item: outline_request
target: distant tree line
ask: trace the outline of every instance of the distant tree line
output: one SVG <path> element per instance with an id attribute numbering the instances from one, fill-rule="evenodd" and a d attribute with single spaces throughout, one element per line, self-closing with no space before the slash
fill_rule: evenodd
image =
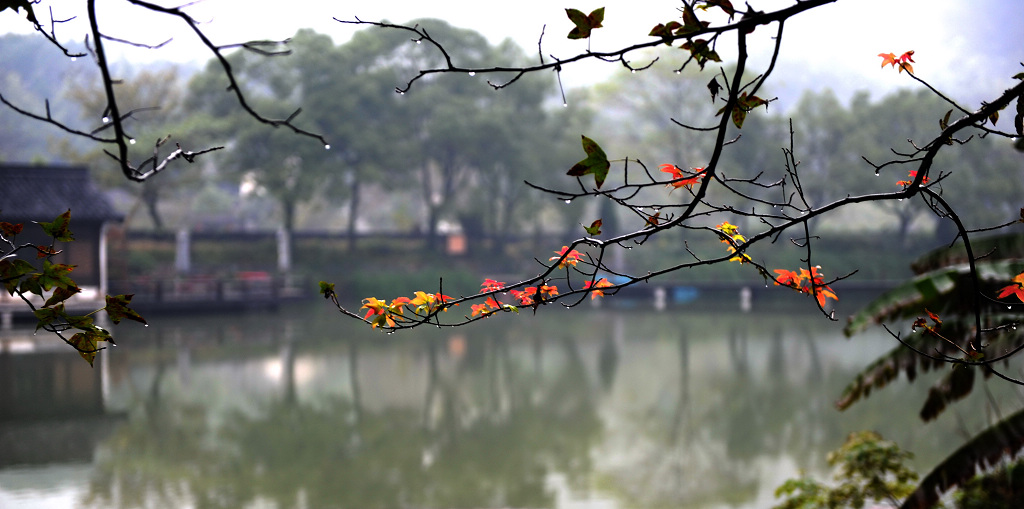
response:
<path id="1" fill-rule="evenodd" d="M 401 78 L 438 63 L 435 52 L 408 50 L 408 37 L 393 31 L 364 30 L 338 46 L 327 36 L 303 29 L 290 41 L 291 57 L 269 59 L 243 50 L 227 56 L 251 100 L 265 111 L 286 115 L 293 104 L 303 104 L 302 120 L 312 130 L 332 133 L 330 150 L 253 121 L 237 107 L 215 60 L 200 72 L 163 64 L 139 67 L 118 90 L 126 107 L 143 110 L 125 122 L 133 136 L 148 143 L 170 134 L 191 142 L 214 140 L 228 148 L 201 161 L 204 170 L 174 172 L 136 186 L 110 172 L 94 172 L 106 185 L 128 189 L 157 230 L 188 225 L 168 224 L 159 204 L 169 199 L 180 204 L 208 192 L 237 193 L 239 187 L 276 203 L 276 220 L 283 229 L 323 229 L 322 217 L 340 216 L 354 241 L 358 223 L 371 231 L 385 225 L 425 233 L 432 248 L 439 248 L 437 227 L 444 222 L 459 226 L 470 238 L 493 237 L 496 251 L 510 235 L 541 230 L 571 232 L 588 212 L 574 205 L 560 207 L 522 185 L 523 180 L 545 184 L 558 176 L 557 169 L 572 161 L 573 132 L 594 132 L 622 146 L 630 146 L 648 162 L 689 160 L 710 148 L 691 141 L 669 119 L 707 116 L 713 105 L 693 92 L 707 81 L 696 72 L 665 80 L 657 68 L 638 74 L 621 74 L 592 89 L 573 91 L 565 109 L 553 83 L 535 75 L 497 94 L 465 75 L 429 77 L 439 84 L 408 95 L 393 93 Z M 862 157 L 882 161 L 890 152 L 886 141 L 902 136 L 917 140 L 932 130 L 943 100 L 925 91 L 900 91 L 873 101 L 865 91 L 845 103 L 828 91 L 806 91 L 793 108 L 750 117 L 749 126 L 726 154 L 723 171 L 737 178 L 748 178 L 782 163 L 768 141 L 784 136 L 792 116 L 810 199 L 817 205 L 873 187 Z M 70 99 L 58 102 L 63 112 L 89 118 L 105 101 L 98 74 L 66 62 L 44 39 L 9 34 L 0 38 L 4 54 L 13 56 L 13 71 L 4 78 L 14 97 L 42 100 L 47 95 Z M 965 206 L 965 220 L 978 227 L 1013 213 L 1024 184 L 1017 179 L 1000 179 L 1015 162 L 1011 142 L 987 137 L 940 155 L 944 166 L 970 171 L 949 201 Z M 0 124 L 0 158 L 82 162 L 98 169 L 112 164 L 105 152 L 56 133 L 41 137 L 36 131 L 50 131 L 44 124 Z M 493 46 L 476 31 L 455 28 L 436 20 L 418 20 L 452 45 L 462 61 L 514 65 L 527 61 L 522 50 L 508 41 Z M 916 220 L 942 240 L 950 235 L 948 222 L 935 222 L 922 204 L 884 202 L 870 208 L 869 217 L 887 217 L 903 246 Z M 40 78 L 39 65 L 26 56 L 52 54 L 47 67 L 66 69 L 64 84 Z M 613 231 L 635 226 L 619 211 L 600 214 Z M 847 217 L 837 228 L 862 228 Z M 240 209 L 222 205 L 220 214 L 238 214 Z M 148 115 L 147 106 L 161 105 Z M 5 108 L 0 115 L 17 115 Z"/>

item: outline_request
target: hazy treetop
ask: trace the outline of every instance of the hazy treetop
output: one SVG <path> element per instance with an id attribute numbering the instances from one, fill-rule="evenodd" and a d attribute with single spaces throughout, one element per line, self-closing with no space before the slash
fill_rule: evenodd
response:
<path id="1" fill-rule="evenodd" d="M 969 91 L 980 99 L 1011 86 L 1007 69 L 1014 69 L 1019 59 L 1019 34 L 1024 32 L 1024 19 L 1015 0 L 978 0 L 969 4 L 956 0 L 840 0 L 795 19 L 787 32 L 784 53 L 775 75 L 787 77 L 776 85 L 796 90 L 832 88 L 844 100 L 855 90 L 870 89 L 881 94 L 911 83 L 907 78 L 879 71 L 877 53 L 915 50 L 919 75 L 944 89 Z M 188 9 L 198 20 L 210 21 L 203 26 L 215 43 L 231 43 L 254 39 L 284 39 L 306 26 L 330 35 L 339 43 L 347 40 L 356 29 L 333 21 L 332 16 L 340 19 L 389 20 L 397 23 L 423 17 L 443 18 L 454 25 L 478 30 L 494 43 L 509 37 L 534 56 L 542 29 L 545 53 L 565 56 L 585 50 L 588 42 L 567 40 L 564 35 L 571 27 L 563 8 L 572 7 L 586 10 L 605 5 L 607 12 L 606 27 L 590 41 L 595 51 L 616 48 L 647 39 L 646 34 L 653 25 L 679 17 L 677 0 L 554 2 L 547 0 L 523 0 L 499 12 L 490 4 L 460 0 L 430 2 L 399 0 L 353 5 L 321 0 L 301 0 L 289 3 L 287 8 L 262 0 L 252 0 L 239 10 L 237 2 L 219 1 L 200 2 Z M 174 41 L 158 52 L 109 44 L 112 50 L 132 60 L 206 61 L 210 56 L 183 29 L 182 22 L 165 19 L 150 23 L 155 17 L 125 3 L 100 2 L 101 29 L 115 36 L 155 44 L 174 36 Z M 567 68 L 562 77 L 571 86 L 587 84 L 623 70 L 615 65 Z M 62 40 L 83 41 L 85 15 L 69 4 L 56 4 L 55 17 L 79 16 L 76 22 L 60 26 Z M 8 10 L 0 14 L 0 31 L 31 32 L 31 25 L 20 15 Z M 790 0 L 757 0 L 750 3 L 759 10 L 772 10 L 794 3 Z M 752 46 L 768 52 L 770 43 Z"/>

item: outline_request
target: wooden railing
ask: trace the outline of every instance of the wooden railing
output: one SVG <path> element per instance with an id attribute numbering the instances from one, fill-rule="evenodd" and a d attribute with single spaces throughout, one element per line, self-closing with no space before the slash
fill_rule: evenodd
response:
<path id="1" fill-rule="evenodd" d="M 110 283 L 110 294 L 133 294 L 132 306 L 141 311 L 194 311 L 276 307 L 284 302 L 309 297 L 313 292 L 307 280 L 290 276 L 277 276 L 264 272 L 240 272 L 230 277 L 198 276 L 187 276 L 162 279 L 154 278 L 141 278 L 129 281 L 114 281 Z"/>

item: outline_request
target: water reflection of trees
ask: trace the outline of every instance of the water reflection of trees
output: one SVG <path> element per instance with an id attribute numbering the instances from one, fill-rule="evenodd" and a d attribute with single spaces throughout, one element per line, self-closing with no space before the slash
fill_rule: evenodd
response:
<path id="1" fill-rule="evenodd" d="M 794 325 L 792 317 L 756 317 L 727 321 L 718 316 L 674 316 L 669 313 L 601 313 L 551 323 L 538 320 L 521 326 L 460 329 L 454 337 L 439 331 L 417 338 L 330 336 L 310 331 L 303 320 L 254 327 L 256 340 L 249 345 L 230 331 L 196 335 L 187 330 L 167 334 L 163 350 L 138 351 L 131 366 L 111 366 L 115 394 L 125 394 L 127 385 L 136 384 L 130 418 L 97 451 L 97 465 L 87 501 L 98 507 L 170 506 L 229 507 L 258 503 L 336 507 L 437 507 L 552 506 L 563 496 L 587 499 L 618 498 L 625 507 L 700 507 L 711 503 L 762 506 L 775 486 L 796 467 L 821 472 L 824 455 L 852 429 L 875 429 L 897 440 L 921 434 L 912 414 L 904 423 L 892 420 L 893 405 L 920 403 L 914 386 L 874 396 L 850 414 L 833 411 L 832 401 L 862 363 L 840 359 L 852 352 L 840 335 Z M 925 439 L 940 441 L 948 434 L 934 422 Z M 573 331 L 573 336 L 551 335 L 552 330 Z"/>
<path id="2" fill-rule="evenodd" d="M 610 451 L 610 455 L 620 455 L 624 458 L 605 472 L 606 479 L 601 483 L 611 492 L 631 505 L 643 507 L 683 507 L 735 501 L 756 488 L 757 474 L 755 469 L 726 457 L 728 448 L 719 435 L 722 430 L 717 424 L 708 422 L 707 415 L 701 415 L 701 405 L 694 402 L 694 396 L 690 336 L 683 331 L 675 342 L 676 377 L 669 376 L 653 406 L 638 409 L 624 425 L 638 429 L 624 433 L 633 437 L 628 443 L 628 451 Z M 747 372 L 746 339 L 730 335 L 727 345 L 732 368 L 738 378 L 745 378 Z M 736 400 L 722 401 L 726 406 L 725 415 L 746 415 L 750 413 L 734 411 Z M 626 349 L 637 346 L 621 340 Z"/>
<path id="3" fill-rule="evenodd" d="M 663 337 L 657 340 L 665 350 L 641 354 L 644 359 L 658 359 L 664 366 L 626 367 L 634 378 L 642 368 L 660 373 L 662 381 L 650 383 L 658 395 L 631 407 L 617 434 L 634 437 L 621 450 L 613 445 L 601 454 L 619 458 L 602 471 L 604 485 L 631 505 L 646 507 L 701 507 L 710 504 L 749 505 L 762 502 L 755 498 L 774 489 L 773 470 L 786 461 L 811 469 L 825 469 L 822 453 L 847 431 L 852 419 L 835 411 L 824 387 L 841 387 L 852 370 L 825 367 L 819 347 L 823 335 L 794 326 L 784 327 L 746 320 L 731 327 L 691 333 L 687 327 L 675 337 Z M 632 337 L 619 341 L 627 364 L 631 351 L 644 348 L 653 339 Z M 669 363 L 675 363 L 675 375 L 669 373 Z M 721 365 L 721 369 L 708 369 L 708 364 Z M 670 360 L 668 349 L 674 347 L 675 353 Z"/>
<path id="4" fill-rule="evenodd" d="M 238 408 L 220 414 L 161 389 L 170 376 L 165 362 L 156 366 L 149 386 L 141 389 L 132 419 L 117 430 L 101 451 L 85 504 L 107 507 L 176 506 L 237 507 L 256 502 L 272 502 L 281 507 L 551 507 L 555 501 L 547 480 L 552 472 L 564 473 L 574 485 L 583 486 L 592 469 L 589 452 L 601 429 L 577 341 L 563 338 L 523 356 L 522 349 L 511 349 L 507 338 L 465 340 L 465 355 L 455 355 L 442 338 L 431 338 L 422 344 L 426 375 L 421 406 L 366 406 L 363 398 L 373 394 L 373 387 L 360 387 L 361 360 L 374 347 L 352 339 L 345 354 L 349 386 L 347 394 L 305 401 L 297 387 L 296 360 L 303 355 L 302 344 L 282 339 L 278 356 L 282 363 L 282 392 L 255 412 Z M 533 344 L 551 341 L 537 337 Z"/>

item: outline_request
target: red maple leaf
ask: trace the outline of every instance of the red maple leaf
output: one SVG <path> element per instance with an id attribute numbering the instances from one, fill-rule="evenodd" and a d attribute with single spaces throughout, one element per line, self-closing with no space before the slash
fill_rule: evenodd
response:
<path id="1" fill-rule="evenodd" d="M 910 180 L 901 180 L 897 182 L 897 184 L 905 187 L 911 184 L 916 177 L 918 172 L 917 170 L 910 170 L 908 175 Z M 926 184 L 930 181 L 929 177 L 925 176 L 922 180 L 922 185 Z"/>
<path id="2" fill-rule="evenodd" d="M 877 56 L 884 58 L 881 67 L 883 67 L 888 64 L 893 67 L 899 67 L 899 71 L 902 72 L 905 68 L 909 73 L 913 73 L 913 67 L 909 64 L 914 62 L 912 57 L 915 51 L 911 50 L 906 52 L 898 57 L 893 53 L 881 53 Z"/>
<path id="3" fill-rule="evenodd" d="M 690 169 L 695 173 L 684 173 L 683 170 L 672 164 L 662 164 L 659 171 L 670 173 L 673 180 L 667 184 L 674 188 L 686 187 L 691 190 L 693 185 L 699 183 L 706 173 L 706 169 L 698 167 Z"/>
<path id="4" fill-rule="evenodd" d="M 584 289 L 590 289 L 591 287 L 595 288 L 592 291 L 590 296 L 592 300 L 599 296 L 602 297 L 605 295 L 604 291 L 600 289 L 603 288 L 613 286 L 606 278 L 602 278 L 591 284 L 591 281 L 586 281 L 584 284 Z"/>
<path id="5" fill-rule="evenodd" d="M 1024 273 L 1021 273 L 1013 278 L 1014 284 L 1001 288 L 997 296 L 1000 299 L 1005 298 L 1011 295 L 1015 295 L 1021 302 L 1024 302 Z"/>

